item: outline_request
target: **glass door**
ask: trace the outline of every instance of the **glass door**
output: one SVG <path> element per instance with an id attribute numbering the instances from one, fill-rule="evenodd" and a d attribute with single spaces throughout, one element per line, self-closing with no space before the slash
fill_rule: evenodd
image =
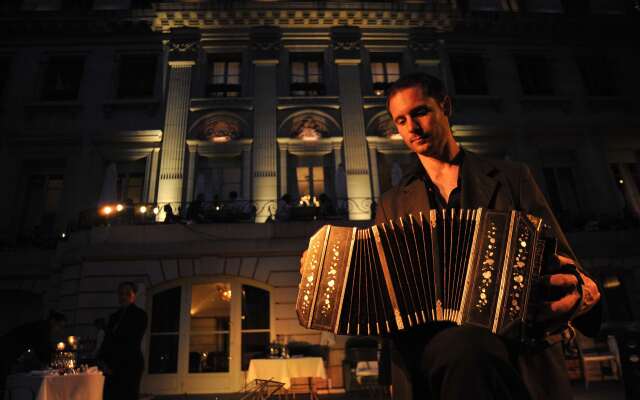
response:
<path id="1" fill-rule="evenodd" d="M 225 392 L 233 389 L 238 378 L 239 366 L 235 365 L 239 359 L 237 345 L 238 328 L 232 322 L 238 311 L 236 305 L 238 301 L 234 297 L 238 296 L 239 288 L 236 283 L 219 280 L 213 282 L 195 283 L 191 284 L 189 310 L 187 317 L 188 334 L 184 336 L 183 345 L 186 355 L 186 367 L 182 376 L 183 390 L 190 393 L 200 393 Z"/>

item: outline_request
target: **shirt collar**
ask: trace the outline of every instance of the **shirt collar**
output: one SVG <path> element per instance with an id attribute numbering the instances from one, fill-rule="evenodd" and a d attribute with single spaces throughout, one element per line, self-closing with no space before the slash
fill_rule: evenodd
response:
<path id="1" fill-rule="evenodd" d="M 415 160 L 412 166 L 409 171 L 405 174 L 400 182 L 400 186 L 406 186 L 416 179 L 423 179 L 428 184 L 432 184 L 432 182 L 420 160 L 416 155 Z M 456 156 L 452 159 L 450 163 L 454 165 L 458 165 L 461 170 L 465 157 L 465 153 L 462 147 L 459 147 L 460 150 Z M 460 182 L 461 174 L 459 174 L 458 182 Z"/>

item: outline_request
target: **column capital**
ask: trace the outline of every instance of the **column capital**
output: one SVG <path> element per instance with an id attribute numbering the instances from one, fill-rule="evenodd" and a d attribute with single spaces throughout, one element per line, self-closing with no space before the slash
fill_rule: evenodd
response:
<path id="1" fill-rule="evenodd" d="M 201 35 L 199 29 L 195 28 L 186 28 L 175 28 L 171 30 L 169 45 L 169 64 L 172 66 L 189 66 L 194 65 L 198 57 Z"/>
<path id="2" fill-rule="evenodd" d="M 279 55 L 281 48 L 281 43 L 282 33 L 280 28 L 276 26 L 256 26 L 251 28 L 249 35 L 251 44 L 250 47 L 253 54 L 254 65 L 261 61 L 265 61 L 268 64 L 273 61 L 279 59 Z"/>
<path id="3" fill-rule="evenodd" d="M 331 35 L 332 47 L 336 64 L 345 64 L 347 60 L 352 60 L 347 64 L 354 64 L 356 59 L 358 64 L 360 61 L 361 38 L 362 34 L 359 28 L 354 26 L 339 26 L 331 28 Z"/>
<path id="4" fill-rule="evenodd" d="M 410 28 L 409 35 L 409 40 L 408 47 L 412 54 L 418 65 L 433 65 L 433 62 L 439 62 L 438 48 L 439 44 L 438 38 L 436 32 L 431 29 L 422 27 Z M 423 61 L 432 62 L 428 64 Z"/>

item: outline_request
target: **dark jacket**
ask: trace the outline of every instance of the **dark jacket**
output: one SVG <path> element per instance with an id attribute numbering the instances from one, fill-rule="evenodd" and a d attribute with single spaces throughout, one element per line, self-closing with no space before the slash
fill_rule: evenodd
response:
<path id="1" fill-rule="evenodd" d="M 480 207 L 499 210 L 520 210 L 538 216 L 551 225 L 558 241 L 558 253 L 577 260 L 550 208 L 527 166 L 519 163 L 484 158 L 465 150 L 465 157 L 460 172 L 462 192 L 461 197 L 461 208 L 475 208 Z M 523 379 L 534 399 L 551 399 L 566 400 L 572 396 L 560 343 L 545 349 L 533 350 L 523 349 L 519 354 L 517 363 Z M 415 215 L 419 212 L 428 213 L 430 209 L 428 194 L 421 176 L 426 173 L 420 162 L 416 160 L 415 170 L 404 176 L 400 184 L 383 194 L 376 211 L 376 222 L 379 223 L 411 213 Z M 584 334 L 595 334 L 599 328 L 600 318 L 599 306 L 574 322 Z"/>
<path id="2" fill-rule="evenodd" d="M 104 341 L 99 352 L 99 359 L 103 360 L 110 369 L 116 373 L 120 373 L 126 371 L 142 371 L 144 364 L 141 348 L 141 342 L 145 332 L 147 324 L 147 314 L 141 309 L 134 304 L 128 306 L 120 309 L 109 317 Z"/>

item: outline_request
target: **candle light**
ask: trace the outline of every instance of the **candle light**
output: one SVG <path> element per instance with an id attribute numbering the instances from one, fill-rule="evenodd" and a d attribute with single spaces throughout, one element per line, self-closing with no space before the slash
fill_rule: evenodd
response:
<path id="1" fill-rule="evenodd" d="M 75 348 L 77 344 L 77 341 L 75 336 L 69 336 L 68 338 L 68 342 L 71 348 Z"/>
<path id="2" fill-rule="evenodd" d="M 60 351 L 64 351 L 65 348 L 65 344 L 63 342 L 59 342 L 56 347 L 57 350 Z"/>

